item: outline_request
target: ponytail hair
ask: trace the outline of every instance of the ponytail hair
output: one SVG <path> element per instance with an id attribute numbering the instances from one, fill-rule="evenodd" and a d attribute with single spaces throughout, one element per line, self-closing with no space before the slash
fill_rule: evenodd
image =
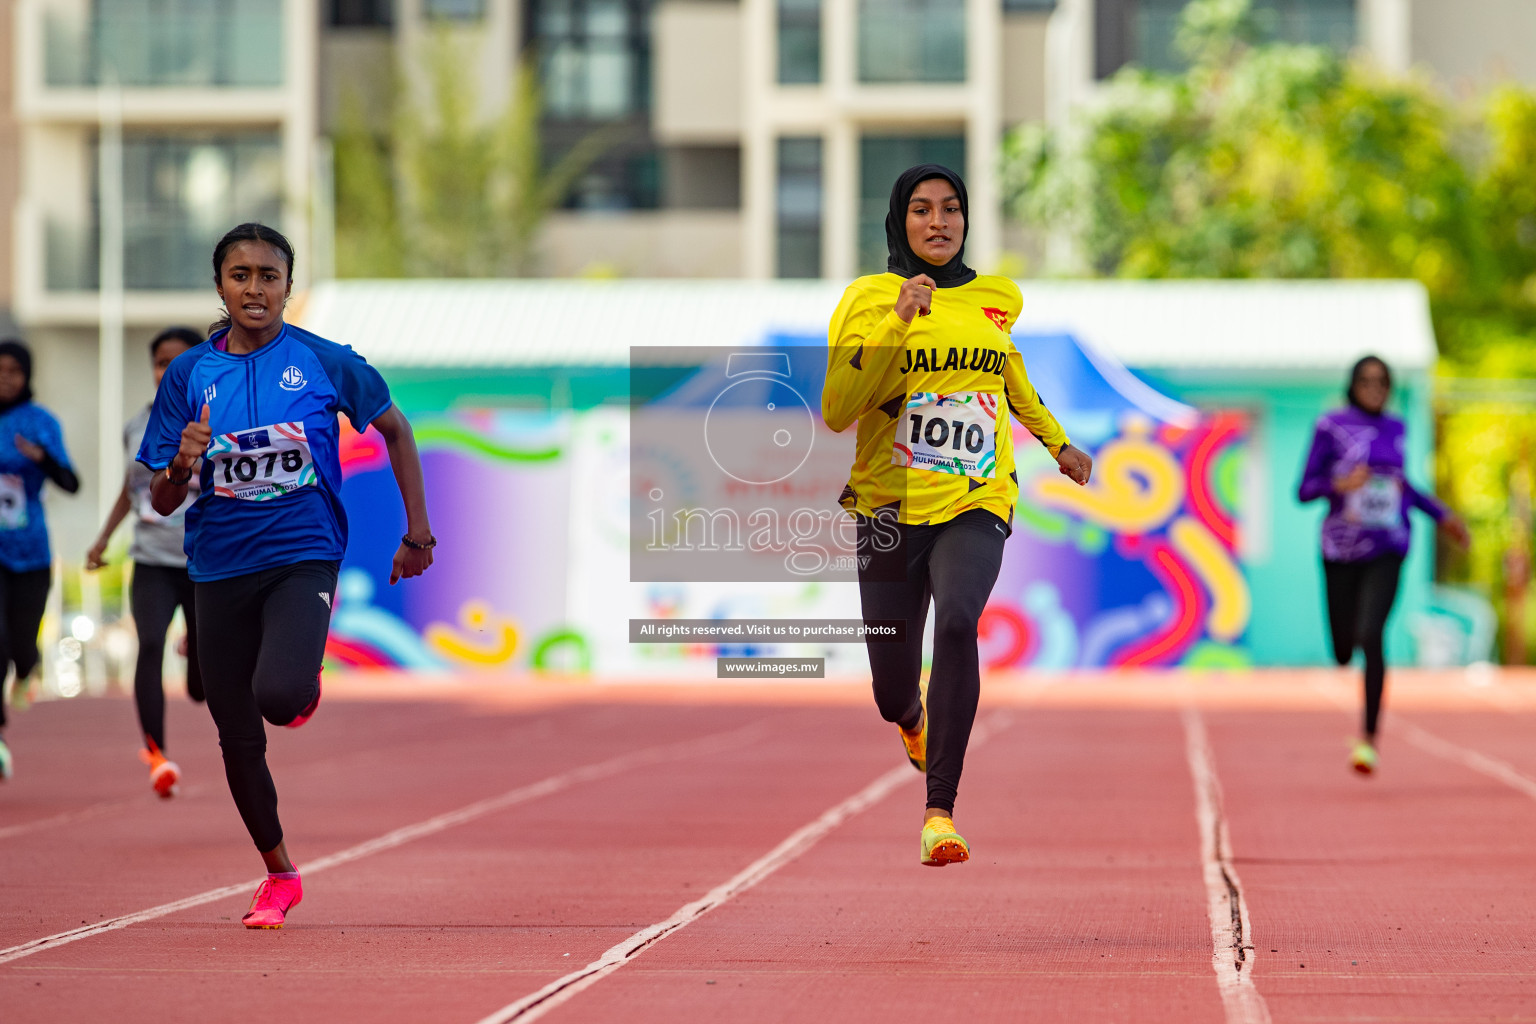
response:
<path id="1" fill-rule="evenodd" d="M 231 229 L 217 243 L 212 257 L 213 278 L 216 285 L 220 283 L 223 264 L 231 248 L 242 242 L 259 242 L 272 246 L 284 256 L 287 266 L 289 282 L 293 280 L 295 260 L 294 250 L 288 239 L 275 229 L 255 222 L 245 222 Z M 227 308 L 216 321 L 210 325 L 208 332 L 209 336 L 229 327 L 232 322 Z"/>

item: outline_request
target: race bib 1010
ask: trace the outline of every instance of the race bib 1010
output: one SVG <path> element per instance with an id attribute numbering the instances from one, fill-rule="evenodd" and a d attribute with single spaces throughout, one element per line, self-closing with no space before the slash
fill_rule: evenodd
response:
<path id="1" fill-rule="evenodd" d="M 254 501 L 270 500 L 317 483 L 317 475 L 303 423 L 291 422 L 270 425 L 233 433 L 215 435 L 210 442 L 205 457 L 211 464 L 215 495 L 223 497 Z"/>
<path id="2" fill-rule="evenodd" d="M 997 395 L 984 392 L 960 392 L 949 394 L 920 392 L 911 394 L 902 419 L 897 426 L 891 464 L 914 469 L 992 479 L 996 472 L 996 435 L 999 403 Z"/>
<path id="3" fill-rule="evenodd" d="M 1401 514 L 1401 501 L 1402 491 L 1400 481 L 1390 477 L 1373 475 L 1364 485 L 1346 494 L 1344 502 L 1345 515 L 1348 520 L 1368 529 L 1389 529 L 1398 525 Z"/>
<path id="4" fill-rule="evenodd" d="M 20 476 L 9 474 L 0 474 L 0 529 L 8 530 L 25 528 L 28 524 L 27 505 L 24 482 Z"/>

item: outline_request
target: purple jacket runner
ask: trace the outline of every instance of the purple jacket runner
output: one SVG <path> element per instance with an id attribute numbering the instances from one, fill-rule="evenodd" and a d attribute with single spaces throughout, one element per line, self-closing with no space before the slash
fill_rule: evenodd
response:
<path id="1" fill-rule="evenodd" d="M 1390 414 L 1372 415 L 1351 406 L 1325 414 L 1318 421 L 1297 495 L 1302 503 L 1326 496 L 1330 507 L 1321 530 L 1323 559 L 1330 561 L 1359 562 L 1385 555 L 1405 556 L 1409 548 L 1408 507 L 1417 507 L 1440 523 L 1449 512 L 1439 501 L 1415 489 L 1404 475 L 1405 424 Z M 1364 486 L 1347 494 L 1336 493 L 1332 483 L 1363 463 L 1373 474 Z"/>

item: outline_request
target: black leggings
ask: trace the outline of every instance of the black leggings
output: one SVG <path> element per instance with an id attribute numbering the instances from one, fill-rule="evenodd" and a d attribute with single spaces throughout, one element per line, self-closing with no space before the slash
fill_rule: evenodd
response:
<path id="1" fill-rule="evenodd" d="M 51 569 L 47 568 L 15 573 L 0 566 L 0 687 L 2 687 L 7 669 L 14 664 L 16 685 L 21 686 L 37 667 L 40 657 L 37 640 L 51 582 Z M 0 698 L 0 729 L 6 725 L 5 701 Z"/>
<path id="2" fill-rule="evenodd" d="M 177 606 L 182 608 L 188 631 L 187 686 L 189 697 L 200 702 L 204 699 L 202 680 L 197 657 L 196 617 L 192 583 L 185 568 L 136 563 L 130 593 L 131 607 L 138 639 L 138 650 L 134 680 L 134 691 L 141 731 L 162 751 L 166 749 L 162 676 L 166 637 Z"/>
<path id="3" fill-rule="evenodd" d="M 991 512 L 974 508 L 947 522 L 935 525 L 909 525 L 859 518 L 858 529 L 859 553 L 870 557 L 859 573 L 862 610 L 865 619 L 903 620 L 907 625 L 904 643 L 868 642 L 875 700 L 883 718 L 909 730 L 921 720 L 919 686 L 922 664 L 922 641 L 930 599 L 935 607 L 935 636 L 928 693 L 927 806 L 952 813 L 979 699 L 980 683 L 977 625 L 999 572 L 1008 528 Z M 881 533 L 898 540 L 894 547 L 876 542 Z"/>
<path id="4" fill-rule="evenodd" d="M 1385 671 L 1383 634 L 1398 588 L 1402 557 L 1394 555 L 1384 555 L 1370 560 L 1355 562 L 1324 561 L 1327 601 L 1334 656 L 1340 666 L 1349 664 L 1357 645 L 1364 653 L 1364 732 L 1367 737 L 1375 737 L 1384 688 Z"/>
<path id="5" fill-rule="evenodd" d="M 227 579 L 195 584 L 199 656 L 208 706 L 217 726 L 227 779 L 237 808 L 259 852 L 275 850 L 284 837 L 277 813 L 277 794 L 265 759 L 266 739 L 263 719 L 277 726 L 289 723 L 316 699 L 338 569 L 337 562 L 307 561 Z"/>

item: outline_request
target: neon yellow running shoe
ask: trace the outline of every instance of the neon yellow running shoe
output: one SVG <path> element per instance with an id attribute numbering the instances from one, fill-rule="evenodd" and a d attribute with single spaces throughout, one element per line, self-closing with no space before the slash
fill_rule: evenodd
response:
<path id="1" fill-rule="evenodd" d="M 966 840 L 955 832 L 952 818 L 940 816 L 926 820 L 921 833 L 921 861 L 922 865 L 943 867 L 950 863 L 960 863 L 969 859 L 969 849 Z"/>
<path id="2" fill-rule="evenodd" d="M 1374 746 L 1366 740 L 1359 740 L 1353 746 L 1350 760 L 1351 766 L 1356 772 L 1365 775 L 1371 775 L 1376 771 L 1378 757 Z"/>
<path id="3" fill-rule="evenodd" d="M 927 681 L 922 681 L 920 685 L 920 698 L 923 716 L 921 728 L 915 733 L 910 733 L 898 726 L 900 735 L 910 762 L 918 771 L 926 773 L 927 767 L 926 753 L 928 734 L 928 716 L 926 702 L 928 687 Z"/>

